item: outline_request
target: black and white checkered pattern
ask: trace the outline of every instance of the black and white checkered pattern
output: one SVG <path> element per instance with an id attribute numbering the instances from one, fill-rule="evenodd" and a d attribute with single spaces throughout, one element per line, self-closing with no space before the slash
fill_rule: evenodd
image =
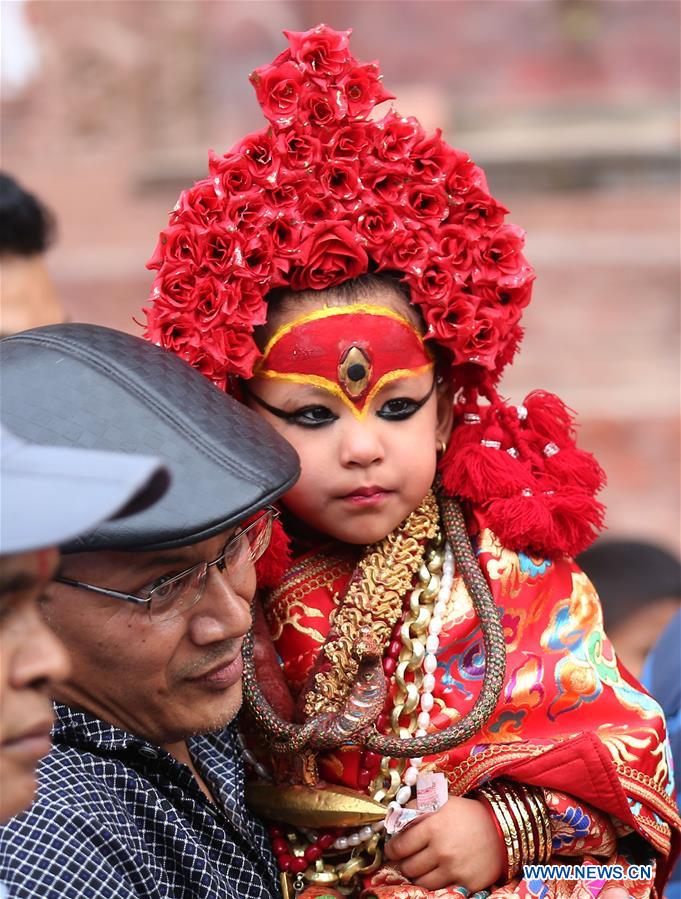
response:
<path id="1" fill-rule="evenodd" d="M 0 829 L 0 881 L 5 883 L 12 899 L 171 899 L 273 899 L 280 896 L 274 860 L 263 825 L 250 814 L 243 803 L 243 768 L 233 729 L 229 728 L 218 735 L 202 735 L 189 741 L 191 757 L 218 804 L 211 805 L 188 768 L 159 748 L 95 718 L 58 704 L 53 750 L 40 765 L 38 795 L 30 809 Z"/>

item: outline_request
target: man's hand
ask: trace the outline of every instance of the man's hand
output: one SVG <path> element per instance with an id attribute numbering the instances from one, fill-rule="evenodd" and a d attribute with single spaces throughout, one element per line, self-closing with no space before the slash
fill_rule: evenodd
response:
<path id="1" fill-rule="evenodd" d="M 428 890 L 434 890 L 453 885 L 460 885 L 472 892 L 488 887 L 498 880 L 503 870 L 505 849 L 487 808 L 480 801 L 450 796 L 446 804 L 436 812 L 389 840 L 385 852 L 387 858 L 397 864 L 402 872 L 411 882 Z"/>

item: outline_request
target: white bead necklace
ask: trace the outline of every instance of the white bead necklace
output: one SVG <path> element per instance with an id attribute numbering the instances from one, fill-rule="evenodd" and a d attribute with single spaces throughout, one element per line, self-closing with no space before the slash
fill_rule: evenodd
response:
<path id="1" fill-rule="evenodd" d="M 445 545 L 442 575 L 437 600 L 433 607 L 428 627 L 428 635 L 425 646 L 426 650 L 422 665 L 425 672 L 421 684 L 419 701 L 420 709 L 417 719 L 418 728 L 415 732 L 416 737 L 425 736 L 430 723 L 430 713 L 434 706 L 433 690 L 435 685 L 435 673 L 437 666 L 436 654 L 439 646 L 444 617 L 453 586 L 455 569 L 453 552 L 448 541 Z M 410 759 L 402 775 L 402 784 L 389 808 L 396 804 L 401 807 L 411 800 L 423 759 L 419 756 Z M 335 849 L 341 850 L 356 846 L 371 839 L 374 833 L 382 829 L 385 824 L 385 820 L 363 827 L 357 831 L 337 838 L 333 845 Z"/>

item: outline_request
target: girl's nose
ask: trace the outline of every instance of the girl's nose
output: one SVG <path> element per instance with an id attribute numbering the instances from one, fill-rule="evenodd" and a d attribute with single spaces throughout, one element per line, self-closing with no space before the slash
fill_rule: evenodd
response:
<path id="1" fill-rule="evenodd" d="M 384 447 L 377 430 L 371 421 L 353 419 L 352 421 L 347 421 L 343 430 L 341 448 L 341 464 L 346 467 L 366 467 L 384 460 Z"/>

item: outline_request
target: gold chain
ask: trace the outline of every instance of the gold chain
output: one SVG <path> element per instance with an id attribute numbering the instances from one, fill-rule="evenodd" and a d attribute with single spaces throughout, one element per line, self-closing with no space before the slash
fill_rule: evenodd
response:
<path id="1" fill-rule="evenodd" d="M 424 540 L 432 540 L 439 531 L 439 512 L 434 495 L 430 490 L 418 508 L 408 516 L 402 525 L 379 542 L 368 548 L 333 619 L 334 638 L 329 640 L 323 648 L 323 656 L 329 665 L 315 675 L 313 685 L 306 698 L 304 709 L 307 717 L 324 712 L 338 712 L 355 679 L 359 662 L 351 655 L 362 626 L 369 626 L 380 647 L 384 647 L 402 610 L 403 599 L 424 559 Z"/>

